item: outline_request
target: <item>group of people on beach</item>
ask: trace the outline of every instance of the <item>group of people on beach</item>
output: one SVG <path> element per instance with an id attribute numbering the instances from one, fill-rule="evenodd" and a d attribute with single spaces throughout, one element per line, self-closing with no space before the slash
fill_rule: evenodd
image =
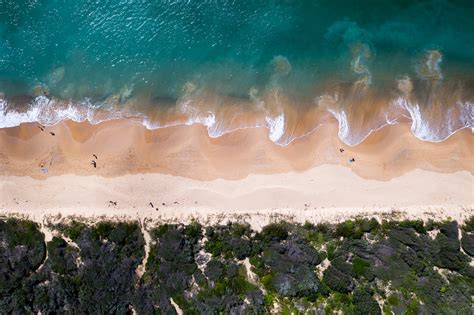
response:
<path id="1" fill-rule="evenodd" d="M 46 127 L 42 125 L 38 125 L 38 128 L 43 132 L 44 131 Z M 53 136 L 55 136 L 55 133 L 50 131 L 49 134 Z"/>
<path id="2" fill-rule="evenodd" d="M 356 161 L 354 160 L 356 159 L 352 158 L 347 161 L 350 163 L 352 163 Z M 338 150 L 342 153 L 344 153 L 345 150 L 342 148 L 341 148 Z"/>
<path id="3" fill-rule="evenodd" d="M 94 159 L 90 161 L 92 162 L 90 164 L 95 168 L 97 168 L 97 161 L 98 157 L 96 154 L 92 154 L 92 155 Z M 48 170 L 44 165 L 44 163 L 42 163 L 41 162 L 40 167 L 44 174 L 48 172 Z M 46 128 L 44 125 L 38 124 L 38 126 L 37 127 L 42 131 L 40 132 L 44 132 Z M 49 130 L 49 134 L 52 136 L 54 136 L 57 134 Z"/>

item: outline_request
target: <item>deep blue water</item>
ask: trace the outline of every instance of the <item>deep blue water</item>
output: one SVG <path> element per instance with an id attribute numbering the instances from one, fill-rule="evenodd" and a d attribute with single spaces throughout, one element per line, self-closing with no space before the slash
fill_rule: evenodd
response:
<path id="1" fill-rule="evenodd" d="M 263 1 L 220 1 L 164 0 L 160 1 L 106 0 L 97 1 L 37 0 L 0 0 L 0 91 L 5 99 L 13 99 L 20 94 L 34 96 L 43 93 L 52 98 L 81 102 L 85 99 L 94 104 L 99 104 L 113 95 L 120 95 L 117 107 L 127 99 L 137 97 L 159 107 L 159 100 L 167 99 L 172 103 L 181 98 L 186 82 L 192 82 L 201 89 L 210 90 L 219 95 L 247 98 L 252 87 L 261 92 L 275 89 L 299 99 L 315 98 L 324 93 L 328 82 L 351 85 L 363 79 L 369 88 L 380 93 L 396 88 L 396 80 L 407 75 L 414 83 L 417 100 L 424 109 L 432 106 L 430 90 L 441 83 L 445 87 L 441 94 L 459 84 L 463 85 L 459 101 L 468 106 L 467 111 L 472 114 L 474 63 L 474 2 L 438 0 L 422 1 L 329 1 L 325 0 Z M 433 62 L 432 67 L 425 66 L 432 52 L 439 52 L 441 57 Z M 346 100 L 342 107 L 352 106 Z"/>

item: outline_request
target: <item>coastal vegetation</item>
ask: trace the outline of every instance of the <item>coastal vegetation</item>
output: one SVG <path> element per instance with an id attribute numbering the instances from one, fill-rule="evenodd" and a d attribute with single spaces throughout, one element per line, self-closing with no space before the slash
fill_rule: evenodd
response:
<path id="1" fill-rule="evenodd" d="M 245 223 L 229 223 L 224 225 L 202 226 L 198 221 L 187 224 L 161 224 L 149 229 L 150 241 L 146 244 L 142 225 L 137 222 L 100 222 L 93 224 L 71 220 L 45 226 L 53 235 L 47 243 L 40 225 L 30 221 L 11 218 L 0 219 L 0 313 L 28 314 L 33 313 L 104 313 L 175 314 L 181 311 L 185 314 L 296 314 L 305 313 L 332 314 L 338 312 L 352 314 L 471 314 L 474 291 L 474 216 L 461 225 L 451 219 L 443 222 L 403 221 L 378 221 L 374 219 L 354 219 L 335 224 L 299 224 L 284 222 L 271 223 L 258 232 Z"/>

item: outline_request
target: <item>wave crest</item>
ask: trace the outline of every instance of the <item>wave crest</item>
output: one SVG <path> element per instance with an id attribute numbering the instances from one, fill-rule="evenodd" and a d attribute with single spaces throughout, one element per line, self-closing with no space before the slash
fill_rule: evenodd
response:
<path id="1" fill-rule="evenodd" d="M 297 106 L 277 90 L 261 95 L 257 89 L 250 90 L 248 99 L 226 99 L 188 85 L 183 94 L 174 106 L 163 109 L 158 105 L 148 112 L 139 110 L 133 106 L 136 102 L 128 99 L 125 105 L 110 105 L 110 98 L 104 103 L 93 104 L 88 98 L 80 102 L 63 101 L 42 95 L 34 98 L 24 107 L 15 107 L 0 93 L 0 128 L 14 127 L 24 123 L 37 122 L 44 125 L 53 125 L 64 120 L 79 122 L 87 121 L 93 124 L 112 119 L 127 118 L 142 124 L 149 129 L 165 128 L 170 126 L 199 124 L 205 126 L 210 137 L 216 138 L 239 129 L 267 127 L 269 139 L 279 145 L 285 145 L 312 132 L 320 125 L 333 118 L 339 123 L 338 136 L 347 145 L 353 146 L 363 142 L 373 131 L 409 118 L 412 122 L 411 129 L 413 134 L 421 140 L 435 142 L 443 141 L 456 132 L 465 128 L 473 129 L 474 102 L 459 100 L 450 106 L 442 106 L 436 103 L 426 105 L 417 102 L 412 93 L 413 84 L 407 76 L 398 81 L 399 96 L 388 101 L 385 107 L 372 108 L 370 101 L 366 109 L 356 96 L 367 98 L 372 96 L 355 88 L 349 93 L 324 94 L 316 98 L 316 106 Z"/>

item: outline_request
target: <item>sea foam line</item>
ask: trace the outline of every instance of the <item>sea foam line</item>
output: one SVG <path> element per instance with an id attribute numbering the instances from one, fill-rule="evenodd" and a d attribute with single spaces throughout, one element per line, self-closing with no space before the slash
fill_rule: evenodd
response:
<path id="1" fill-rule="evenodd" d="M 140 123 L 146 128 L 151 130 L 183 125 L 201 125 L 205 126 L 210 137 L 217 138 L 229 133 L 244 129 L 257 128 L 268 128 L 268 138 L 277 145 L 285 146 L 296 140 L 314 132 L 321 124 L 312 127 L 308 132 L 298 136 L 285 137 L 286 122 L 284 112 L 273 116 L 266 116 L 264 120 L 253 125 L 248 125 L 226 128 L 223 123 L 218 121 L 215 114 L 209 111 L 203 114 L 199 114 L 184 121 L 177 121 L 165 124 L 154 123 L 146 116 L 140 113 L 133 115 L 128 115 L 118 112 L 106 111 L 106 114 L 98 118 L 97 112 L 105 109 L 100 106 L 94 105 L 87 99 L 76 104 L 71 102 L 65 103 L 59 103 L 44 96 L 37 96 L 24 112 L 19 112 L 8 108 L 8 101 L 0 97 L 0 128 L 16 127 L 23 123 L 31 123 L 36 122 L 49 126 L 57 124 L 64 120 L 71 120 L 77 122 L 87 121 L 94 125 L 110 120 L 126 118 Z M 412 104 L 402 97 L 392 101 L 392 105 L 403 109 L 407 112 L 404 116 L 412 121 L 411 130 L 414 136 L 423 141 L 436 142 L 441 142 L 447 139 L 458 131 L 468 128 L 473 131 L 474 104 L 470 102 L 458 102 L 457 104 L 460 114 L 454 123 L 451 114 L 447 115 L 448 119 L 445 131 L 441 131 L 428 119 L 424 118 L 423 112 L 418 104 Z M 350 123 L 344 110 L 338 111 L 327 109 L 338 122 L 338 136 L 346 145 L 355 146 L 361 143 L 374 132 L 387 126 L 399 123 L 398 118 L 389 119 L 387 114 L 385 122 L 358 135 L 350 130 Z M 453 128 L 453 123 L 460 126 Z"/>

